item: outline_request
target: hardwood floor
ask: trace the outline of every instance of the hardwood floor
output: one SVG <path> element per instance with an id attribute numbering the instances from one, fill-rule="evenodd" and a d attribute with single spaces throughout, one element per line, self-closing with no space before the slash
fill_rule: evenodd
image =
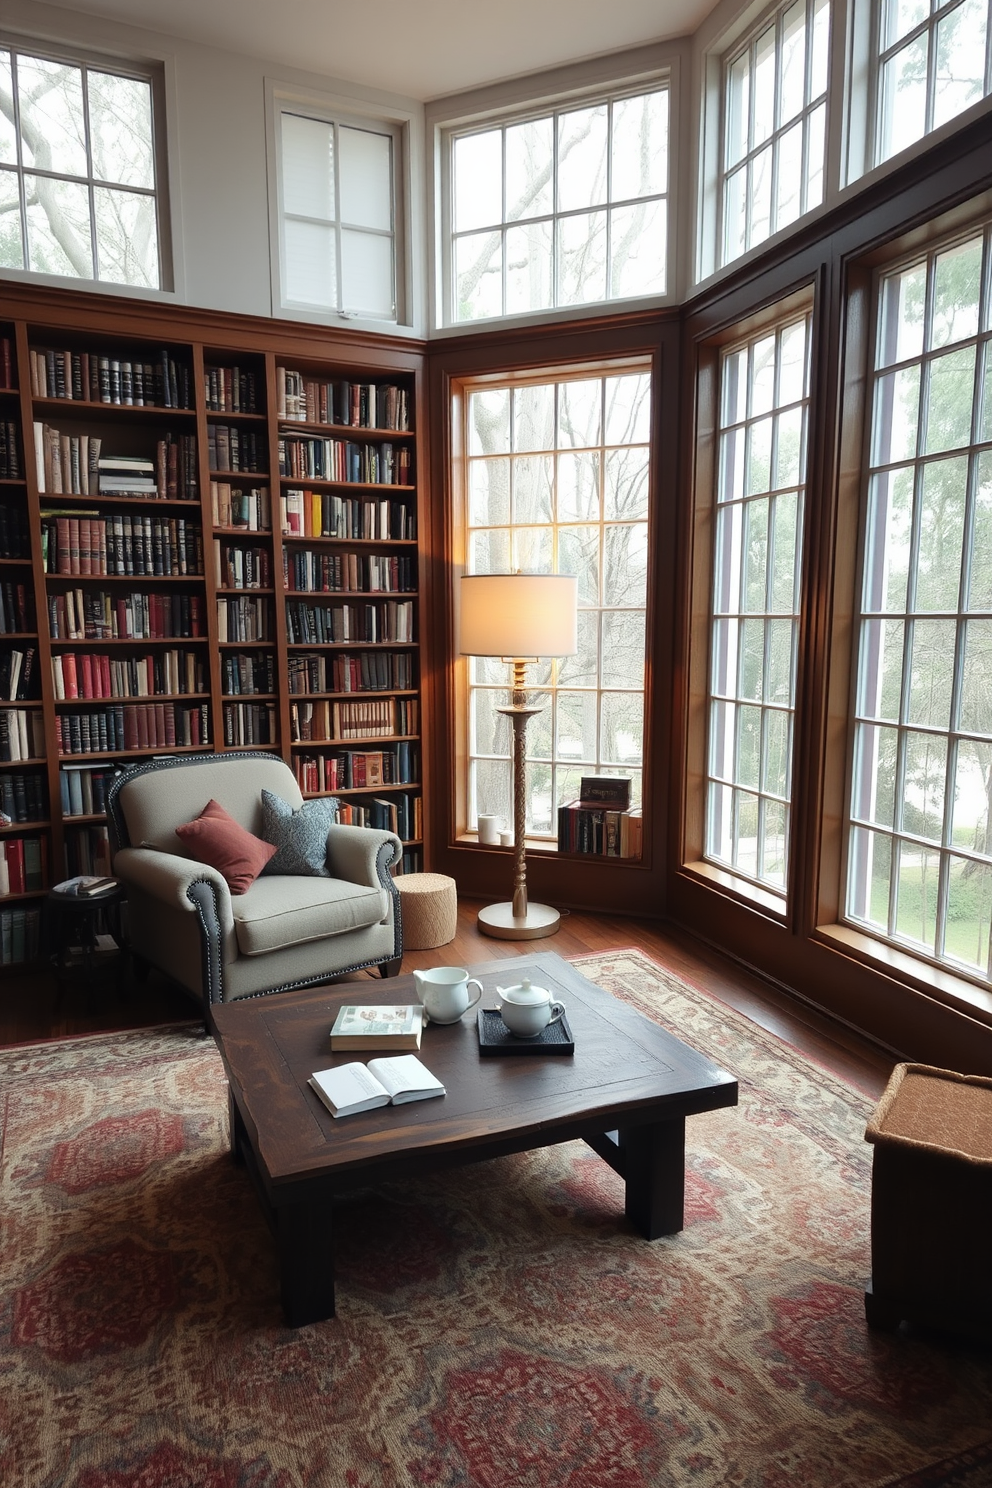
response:
<path id="1" fill-rule="evenodd" d="M 402 963 L 404 972 L 442 964 L 466 965 L 548 949 L 567 958 L 624 947 L 636 947 L 656 961 L 691 980 L 876 1098 L 883 1091 L 894 1062 L 893 1056 L 866 1039 L 758 979 L 682 931 L 650 921 L 573 912 L 564 917 L 560 933 L 543 941 L 511 942 L 482 936 L 475 925 L 479 904 L 460 900 L 457 933 L 450 945 L 435 950 L 407 952 Z M 53 971 L 46 969 L 6 974 L 0 992 L 0 1046 L 185 1020 L 199 1016 L 198 1004 L 154 972 L 145 984 L 129 978 L 120 987 L 109 974 L 88 985 L 78 975 L 58 982 Z"/>

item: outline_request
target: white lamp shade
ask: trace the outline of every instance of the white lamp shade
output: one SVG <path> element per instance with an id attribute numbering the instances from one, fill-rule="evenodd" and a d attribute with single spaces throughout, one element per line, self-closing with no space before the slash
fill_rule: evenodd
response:
<path id="1" fill-rule="evenodd" d="M 508 658 L 532 658 L 571 655 L 577 652 L 577 580 L 573 575 L 507 574 L 463 576 L 460 587 L 460 650 L 462 654 Z"/>

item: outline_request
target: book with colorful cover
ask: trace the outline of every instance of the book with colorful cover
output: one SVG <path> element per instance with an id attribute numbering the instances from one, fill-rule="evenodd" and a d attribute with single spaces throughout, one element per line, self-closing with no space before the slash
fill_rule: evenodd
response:
<path id="1" fill-rule="evenodd" d="M 423 1023 L 423 1007 L 419 1004 L 407 1005 L 345 1005 L 340 1008 L 330 1033 L 331 1050 L 358 1050 L 387 1048 L 395 1050 L 420 1049 Z"/>

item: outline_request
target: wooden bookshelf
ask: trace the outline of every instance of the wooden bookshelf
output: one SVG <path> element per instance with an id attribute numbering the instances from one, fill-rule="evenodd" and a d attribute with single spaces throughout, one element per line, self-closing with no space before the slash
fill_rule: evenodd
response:
<path id="1" fill-rule="evenodd" d="M 421 355 L 384 338 L 337 336 L 307 328 L 26 287 L 16 292 L 14 316 L 0 323 L 0 592 L 5 604 L 0 651 L 33 651 L 31 694 L 0 702 L 0 711 L 39 714 L 44 752 L 0 762 L 0 796 L 13 803 L 17 782 L 21 818 L 0 829 L 0 847 L 24 836 L 42 843 L 42 886 L 0 902 L 0 916 L 34 914 L 33 931 L 18 923 L 25 957 L 37 952 L 37 902 L 51 884 L 77 872 L 107 872 L 105 785 L 117 768 L 156 754 L 255 748 L 280 753 L 304 780 L 304 758 L 318 759 L 322 787 L 304 794 L 338 796 L 344 820 L 393 827 L 405 840 L 404 870 L 423 865 L 418 454 Z M 314 705 L 331 720 L 372 699 L 393 711 L 371 738 L 299 737 L 301 712 Z M 304 421 L 286 398 L 286 370 L 333 391 Z M 344 627 L 341 638 L 293 642 L 301 610 L 306 605 Z M 298 658 L 322 663 L 321 684 L 299 692 Z M 291 519 L 297 491 L 308 493 L 308 521 L 320 507 L 319 531 Z M 377 755 L 367 782 L 354 757 Z"/>

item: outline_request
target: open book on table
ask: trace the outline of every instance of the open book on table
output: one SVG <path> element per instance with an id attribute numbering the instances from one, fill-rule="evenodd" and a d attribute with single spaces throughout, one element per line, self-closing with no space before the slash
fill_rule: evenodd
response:
<path id="1" fill-rule="evenodd" d="M 366 1065 L 360 1062 L 353 1062 L 314 1073 L 308 1082 L 336 1118 L 393 1103 L 399 1104 L 446 1094 L 445 1088 L 414 1054 L 373 1059 Z"/>

